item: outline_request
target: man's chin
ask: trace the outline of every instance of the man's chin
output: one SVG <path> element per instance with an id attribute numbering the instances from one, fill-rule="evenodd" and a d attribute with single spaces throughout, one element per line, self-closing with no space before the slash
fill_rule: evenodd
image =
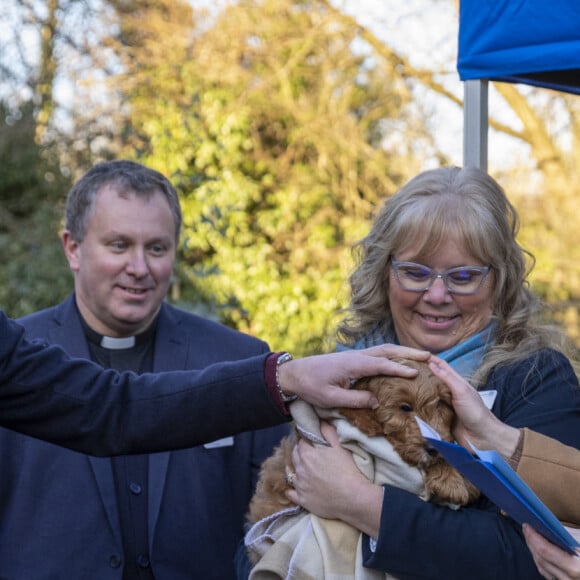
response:
<path id="1" fill-rule="evenodd" d="M 146 330 L 149 326 L 154 317 L 148 312 L 144 313 L 136 314 L 120 316 L 115 317 L 114 328 L 117 334 L 121 336 L 131 336 L 139 334 Z"/>

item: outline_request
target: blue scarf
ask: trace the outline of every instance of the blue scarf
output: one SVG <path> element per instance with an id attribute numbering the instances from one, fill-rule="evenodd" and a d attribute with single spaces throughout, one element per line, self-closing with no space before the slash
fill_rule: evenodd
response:
<path id="1" fill-rule="evenodd" d="M 481 364 L 484 354 L 495 341 L 495 334 L 497 323 L 492 321 L 488 326 L 478 333 L 445 351 L 436 354 L 438 357 L 446 361 L 453 368 L 466 379 L 470 378 Z M 376 330 L 370 332 L 358 339 L 354 347 L 355 350 L 367 348 L 387 343 L 399 344 L 395 336 L 388 336 Z M 336 351 L 352 350 L 351 348 L 338 342 Z"/>

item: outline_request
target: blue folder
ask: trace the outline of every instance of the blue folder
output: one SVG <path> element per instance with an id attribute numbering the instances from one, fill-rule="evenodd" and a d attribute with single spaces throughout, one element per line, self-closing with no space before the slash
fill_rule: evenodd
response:
<path id="1" fill-rule="evenodd" d="M 527 523 L 551 542 L 570 553 L 575 554 L 575 549 L 580 545 L 570 534 L 553 514 L 508 464 L 497 451 L 482 451 L 472 445 L 473 454 L 459 444 L 442 441 L 432 429 L 428 427 L 433 437 L 427 436 L 421 420 L 420 426 L 425 437 L 429 442 L 445 459 L 452 466 L 468 479 L 488 498 L 508 515 L 520 524 Z"/>

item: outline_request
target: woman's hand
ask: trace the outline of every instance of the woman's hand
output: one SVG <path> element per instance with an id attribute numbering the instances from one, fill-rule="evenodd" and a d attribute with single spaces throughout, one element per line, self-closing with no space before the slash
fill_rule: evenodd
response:
<path id="1" fill-rule="evenodd" d="M 580 579 L 580 556 L 570 554 L 551 543 L 527 524 L 524 524 L 523 529 L 524 535 L 537 567 L 540 573 L 545 578 L 549 580 L 559 579 L 557 580 Z M 580 530 L 576 529 L 567 528 L 573 537 L 580 541 Z"/>
<path id="2" fill-rule="evenodd" d="M 294 489 L 287 492 L 288 499 L 318 516 L 329 519 L 338 519 L 346 522 L 363 532 L 375 538 L 378 536 L 383 493 L 382 488 L 368 481 L 357 468 L 350 452 L 341 447 L 336 430 L 332 425 L 324 422 L 320 424 L 322 433 L 329 445 L 314 445 L 303 439 L 299 441 L 293 452 L 293 461 L 295 469 Z"/>
<path id="3" fill-rule="evenodd" d="M 462 377 L 444 361 L 432 355 L 429 361 L 430 370 L 448 385 L 452 393 L 452 403 L 458 419 L 453 433 L 458 442 L 470 450 L 468 441 L 472 442 L 475 446 L 481 449 L 495 449 L 506 457 L 511 457 L 516 448 L 519 437 L 519 430 L 505 424 L 495 417 L 491 411 L 487 408 L 477 391 Z"/>

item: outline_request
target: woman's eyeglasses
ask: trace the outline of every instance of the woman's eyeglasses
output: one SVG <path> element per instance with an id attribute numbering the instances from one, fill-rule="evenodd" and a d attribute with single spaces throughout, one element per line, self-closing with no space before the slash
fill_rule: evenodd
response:
<path id="1" fill-rule="evenodd" d="M 467 295 L 477 293 L 492 267 L 486 266 L 464 266 L 453 268 L 440 272 L 423 265 L 411 262 L 391 260 L 391 265 L 394 275 L 402 289 L 414 292 L 423 292 L 428 291 L 437 278 L 441 278 L 448 292 L 452 294 Z"/>

